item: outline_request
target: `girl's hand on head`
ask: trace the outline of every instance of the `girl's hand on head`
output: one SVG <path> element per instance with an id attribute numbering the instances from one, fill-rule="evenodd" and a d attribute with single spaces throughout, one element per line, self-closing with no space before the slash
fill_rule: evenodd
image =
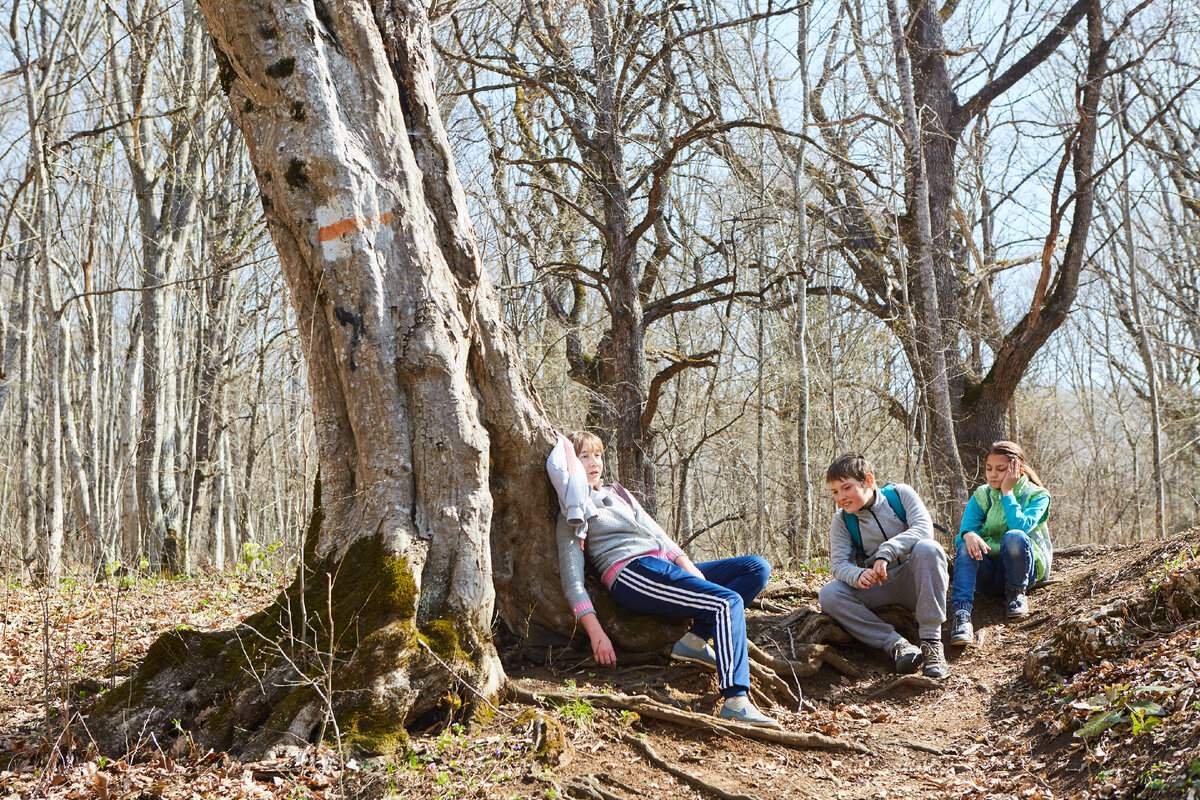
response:
<path id="1" fill-rule="evenodd" d="M 1006 494 L 1012 491 L 1020 477 L 1022 470 L 1020 462 L 1015 458 L 1010 458 L 1008 462 L 1008 466 L 1002 479 L 1000 488 L 1001 492 Z"/>
<path id="2" fill-rule="evenodd" d="M 982 560 L 985 553 L 990 552 L 990 547 L 976 532 L 968 532 L 962 536 L 966 546 L 968 554 L 973 560 Z"/>

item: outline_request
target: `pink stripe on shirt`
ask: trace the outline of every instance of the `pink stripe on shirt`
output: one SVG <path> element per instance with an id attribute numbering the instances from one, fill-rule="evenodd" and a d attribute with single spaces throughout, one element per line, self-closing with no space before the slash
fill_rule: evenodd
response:
<path id="1" fill-rule="evenodd" d="M 611 588 L 620 570 L 630 563 L 639 559 L 647 557 L 656 557 L 673 563 L 675 559 L 683 552 L 678 550 L 673 551 L 653 550 L 624 559 L 615 563 L 602 575 L 601 579 L 606 588 Z"/>

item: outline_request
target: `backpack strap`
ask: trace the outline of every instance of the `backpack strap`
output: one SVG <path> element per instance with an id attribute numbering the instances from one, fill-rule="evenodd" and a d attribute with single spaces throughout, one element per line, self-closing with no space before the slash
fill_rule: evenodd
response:
<path id="1" fill-rule="evenodd" d="M 899 496 L 898 492 L 893 484 L 889 483 L 881 487 L 881 491 L 886 500 L 894 513 L 904 525 L 908 524 L 906 512 Z"/>
<path id="2" fill-rule="evenodd" d="M 865 561 L 866 557 L 857 516 L 841 510 L 843 521 L 850 535 L 854 554 L 858 561 Z M 903 524 L 907 525 L 907 515 L 898 493 L 893 484 L 889 483 L 879 488 L 890 507 Z"/>
<path id="3" fill-rule="evenodd" d="M 851 538 L 852 548 L 857 563 L 865 560 L 865 551 L 862 542 L 858 519 L 856 515 L 848 513 L 844 510 L 841 510 L 842 520 Z"/>

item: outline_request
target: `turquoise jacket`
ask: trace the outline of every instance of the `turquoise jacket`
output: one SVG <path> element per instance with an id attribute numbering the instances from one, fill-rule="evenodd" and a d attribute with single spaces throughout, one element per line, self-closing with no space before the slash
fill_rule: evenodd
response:
<path id="1" fill-rule="evenodd" d="M 960 531 L 955 541 L 956 549 L 966 532 L 976 532 L 991 548 L 988 556 L 997 557 L 1004 534 L 1013 530 L 1025 533 L 1029 538 L 1033 547 L 1037 581 L 1044 581 L 1050 573 L 1053 549 L 1047 525 L 1051 497 L 1046 490 L 1021 476 L 1010 495 L 1003 495 L 985 483 L 975 490 L 967 504 L 960 525 Z"/>

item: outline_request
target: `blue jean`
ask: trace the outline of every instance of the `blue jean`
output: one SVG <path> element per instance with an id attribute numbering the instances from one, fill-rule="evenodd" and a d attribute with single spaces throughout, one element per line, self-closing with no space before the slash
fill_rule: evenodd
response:
<path id="1" fill-rule="evenodd" d="M 724 697 L 749 693 L 750 683 L 744 608 L 765 586 L 770 573 L 769 564 L 760 556 L 744 556 L 696 564 L 706 579 L 697 578 L 676 565 L 656 557 L 640 558 L 621 569 L 610 589 L 611 596 L 623 608 L 637 613 L 694 620 L 692 632 L 704 639 L 712 638 L 717 662 L 718 685 Z"/>
<path id="2" fill-rule="evenodd" d="M 959 541 L 954 564 L 951 595 L 951 603 L 954 610 L 972 610 L 974 596 L 977 590 L 997 596 L 1026 592 L 1036 581 L 1036 568 L 1031 540 L 1023 531 L 1011 530 L 1004 535 L 998 553 L 993 552 L 985 554 L 981 560 L 975 560 L 968 554 L 964 540 Z"/>

